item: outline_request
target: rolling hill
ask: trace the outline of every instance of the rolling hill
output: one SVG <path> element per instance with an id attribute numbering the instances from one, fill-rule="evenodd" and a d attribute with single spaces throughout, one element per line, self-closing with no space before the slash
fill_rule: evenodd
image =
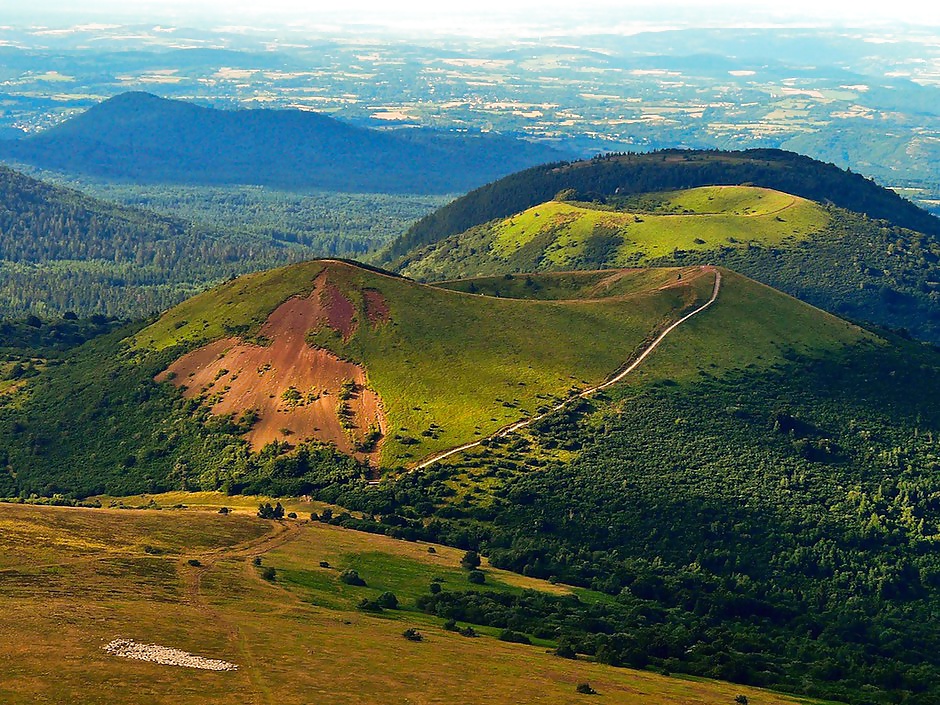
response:
<path id="1" fill-rule="evenodd" d="M 576 285 L 575 296 L 560 292 L 556 275 L 528 276 L 518 298 L 474 295 L 426 285 L 340 261 L 315 261 L 238 278 L 177 306 L 123 342 L 119 332 L 77 349 L 72 362 L 31 383 L 22 411 L 8 413 L 9 462 L 17 481 L 10 487 L 42 491 L 47 484 L 70 491 L 130 491 L 144 484 L 239 488 L 265 481 L 257 463 L 282 463 L 285 450 L 327 443 L 338 449 L 341 467 L 357 468 L 341 458 L 350 455 L 377 468 L 397 468 L 467 442 L 483 439 L 505 426 L 546 411 L 570 395 L 599 384 L 621 368 L 669 324 L 705 303 L 713 293 L 717 273 L 709 268 L 616 271 L 567 275 Z M 774 316 L 764 316 L 760 335 L 751 335 L 743 357 L 759 365 L 771 364 L 785 349 L 822 353 L 867 337 L 861 330 L 727 271 L 717 308 L 737 290 L 752 292 Z M 103 422 L 112 429 L 105 437 L 90 430 Z M 298 491 L 306 482 L 298 478 L 284 480 Z M 52 471 L 68 458 L 71 471 Z M 185 466 L 185 480 L 175 475 Z"/>
<path id="2" fill-rule="evenodd" d="M 831 219 L 823 207 L 813 202 L 773 190 L 744 187 L 706 187 L 648 196 L 644 201 L 618 207 L 561 200 L 548 201 L 502 220 L 496 220 L 444 240 L 403 259 L 400 268 L 404 275 L 426 281 L 513 272 L 645 265 L 679 251 L 694 253 L 707 257 L 715 250 L 736 247 L 790 247 L 825 229 Z"/>
<path id="3" fill-rule="evenodd" d="M 590 201 L 648 193 L 718 185 L 750 185 L 779 191 L 822 203 L 827 203 L 901 227 L 933 235 L 940 235 L 940 220 L 893 192 L 859 175 L 796 153 L 773 149 L 753 149 L 740 151 L 667 150 L 643 154 L 603 155 L 587 161 L 539 166 L 516 173 L 475 190 L 422 219 L 380 253 L 376 262 L 397 269 L 401 258 L 416 250 L 490 221 L 506 218 L 553 199 L 560 193 L 573 189 L 575 198 Z"/>
<path id="4" fill-rule="evenodd" d="M 403 274 L 427 281 L 519 272 L 609 267 L 718 264 L 732 268 L 822 308 L 856 320 L 866 320 L 888 328 L 905 329 L 920 339 L 940 342 L 940 315 L 937 308 L 940 294 L 940 238 L 875 221 L 858 214 L 774 190 L 749 186 L 713 186 L 605 199 L 601 202 L 574 201 L 570 193 L 502 219 L 497 219 L 419 249 L 397 260 Z"/>
<path id="5" fill-rule="evenodd" d="M 533 164 L 556 161 L 567 156 L 552 148 L 508 137 L 439 132 L 430 130 L 382 130 L 361 128 L 315 112 L 296 110 L 217 110 L 136 91 L 116 96 L 59 125 L 27 138 L 0 142 L 0 158 L 54 170 L 142 184 L 253 184 L 285 188 L 377 193 L 459 193 Z"/>

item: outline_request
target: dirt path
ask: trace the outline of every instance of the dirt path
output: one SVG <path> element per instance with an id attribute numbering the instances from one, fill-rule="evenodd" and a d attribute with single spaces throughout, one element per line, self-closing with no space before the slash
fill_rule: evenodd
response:
<path id="1" fill-rule="evenodd" d="M 239 544 L 181 557 L 181 572 L 185 585 L 186 599 L 205 613 L 211 621 L 226 631 L 228 641 L 234 645 L 240 655 L 239 660 L 241 667 L 238 672 L 244 676 L 245 690 L 241 692 L 246 702 L 265 705 L 277 702 L 275 695 L 260 677 L 260 671 L 247 639 L 241 632 L 236 624 L 208 601 L 202 591 L 202 578 L 221 560 L 243 560 L 246 569 L 253 577 L 257 577 L 249 560 L 295 539 L 301 530 L 301 524 L 291 521 L 274 523 L 275 532 Z M 198 566 L 192 566 L 188 561 L 194 559 L 200 562 Z"/>
<path id="2" fill-rule="evenodd" d="M 712 271 L 716 275 L 712 295 L 708 301 L 665 328 L 634 360 L 608 380 L 601 384 L 583 391 L 576 396 L 566 399 L 542 414 L 505 426 L 487 437 L 450 449 L 433 454 L 415 465 L 410 472 L 424 469 L 443 459 L 477 446 L 493 438 L 502 438 L 534 423 L 580 399 L 586 398 L 619 382 L 632 372 L 679 326 L 711 306 L 717 299 L 721 284 L 721 274 L 719 270 L 711 267 L 702 267 L 706 271 Z"/>

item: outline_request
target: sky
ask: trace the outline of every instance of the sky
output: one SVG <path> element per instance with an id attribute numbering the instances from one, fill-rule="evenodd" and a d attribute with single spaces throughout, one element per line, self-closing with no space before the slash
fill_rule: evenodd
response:
<path id="1" fill-rule="evenodd" d="M 616 31 L 695 26 L 735 27 L 791 25 L 806 26 L 866 26 L 894 23 L 940 26 L 940 4 L 917 0 L 786 0 L 777 3 L 747 2 L 740 0 L 493 0 L 473 0 L 461 3 L 420 0 L 215 0 L 59 0 L 0 0 L 0 17 L 9 22 L 33 22 L 57 27 L 80 21 L 143 22 L 167 22 L 200 26 L 339 26 L 378 25 L 392 29 L 462 34 L 553 31 Z"/>

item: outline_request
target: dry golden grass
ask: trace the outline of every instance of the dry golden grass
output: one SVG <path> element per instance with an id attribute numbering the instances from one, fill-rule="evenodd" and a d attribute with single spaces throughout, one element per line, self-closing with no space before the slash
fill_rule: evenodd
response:
<path id="1" fill-rule="evenodd" d="M 349 608 L 323 608 L 310 604 L 302 587 L 261 580 L 251 559 L 257 556 L 280 570 L 317 570 L 320 560 L 355 561 L 395 568 L 401 580 L 427 571 L 454 570 L 461 553 L 441 546 L 428 555 L 427 547 L 316 524 L 263 522 L 243 511 L 227 517 L 199 510 L 161 511 L 102 510 L 0 505 L 0 702 L 11 705 L 40 703 L 177 704 L 326 702 L 385 705 L 396 703 L 582 703 L 575 684 L 587 680 L 600 692 L 591 702 L 674 705 L 730 705 L 739 692 L 758 705 L 781 705 L 799 700 L 731 684 L 687 680 L 557 658 L 538 647 L 508 644 L 487 636 L 471 640 L 443 630 L 429 617 L 411 612 L 372 617 Z M 108 656 L 101 647 L 117 636 L 174 647 L 239 664 L 238 672 L 212 672 L 170 667 Z M 414 644 L 401 637 L 404 625 L 419 625 L 426 640 Z M 544 583 L 515 576 L 519 587 L 547 587 Z M 488 570 L 489 581 L 510 580 L 499 571 Z M 164 551 L 158 555 L 146 554 L 143 545 Z"/>

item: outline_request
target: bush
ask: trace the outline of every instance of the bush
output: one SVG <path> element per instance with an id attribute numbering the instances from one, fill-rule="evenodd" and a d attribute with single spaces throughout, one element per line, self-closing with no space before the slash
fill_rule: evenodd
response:
<path id="1" fill-rule="evenodd" d="M 587 694 L 592 695 L 597 693 L 589 683 L 585 682 L 583 683 L 579 683 L 576 688 L 576 692 L 582 694 Z"/>
<path id="2" fill-rule="evenodd" d="M 407 628 L 403 633 L 403 637 L 410 641 L 419 642 L 423 640 L 423 635 L 415 628 Z"/>
<path id="3" fill-rule="evenodd" d="M 468 575 L 468 582 L 473 584 L 480 585 L 485 583 L 485 577 L 484 573 L 478 570 L 472 570 Z"/>
<path id="4" fill-rule="evenodd" d="M 366 586 L 366 582 L 361 578 L 356 570 L 348 569 L 342 572 L 339 577 L 341 582 L 349 585 L 358 586 Z"/>
<path id="5" fill-rule="evenodd" d="M 478 636 L 476 632 L 473 627 L 469 625 L 457 631 L 462 636 L 470 638 L 474 638 Z"/>
<path id="6" fill-rule="evenodd" d="M 278 501 L 274 507 L 269 503 L 260 503 L 257 514 L 258 518 L 279 520 L 284 518 L 284 508 Z"/>
<path id="7" fill-rule="evenodd" d="M 512 643 L 531 644 L 531 641 L 528 636 L 522 633 L 514 631 L 510 629 L 504 629 L 499 636 L 499 640 Z"/>
<path id="8" fill-rule="evenodd" d="M 429 590 L 432 595 L 439 594 L 442 590 L 440 583 L 432 582 L 429 586 Z"/>
<path id="9" fill-rule="evenodd" d="M 576 652 L 573 646 L 566 640 L 561 640 L 553 653 L 561 658 L 576 659 Z"/>
<path id="10" fill-rule="evenodd" d="M 457 621 L 451 618 L 444 621 L 443 628 L 448 631 L 458 631 Z"/>
<path id="11" fill-rule="evenodd" d="M 327 569 L 331 567 L 328 561 L 320 561 L 318 565 L 322 568 L 327 568 Z"/>
<path id="12" fill-rule="evenodd" d="M 435 547 L 431 546 L 429 546 L 427 550 L 428 553 L 431 554 L 436 554 L 436 550 Z"/>
<path id="13" fill-rule="evenodd" d="M 252 560 L 252 564 L 255 566 L 259 566 L 262 564 L 262 560 L 261 556 L 255 556 Z"/>
<path id="14" fill-rule="evenodd" d="M 470 570 L 478 568 L 481 563 L 481 559 L 476 551 L 470 550 L 465 553 L 460 563 L 463 568 Z"/>
<path id="15" fill-rule="evenodd" d="M 740 694 L 735 696 L 734 702 L 738 705 L 748 705 L 748 698 L 744 695 Z"/>
<path id="16" fill-rule="evenodd" d="M 297 518 L 297 514 L 295 512 L 291 512 L 287 514 L 287 517 L 291 519 L 295 519 Z"/>
<path id="17" fill-rule="evenodd" d="M 231 510 L 227 507 L 222 506 L 218 511 L 219 514 L 227 515 Z"/>
<path id="18" fill-rule="evenodd" d="M 379 596 L 377 603 L 382 607 L 386 609 L 397 609 L 400 604 L 396 595 L 390 591 L 386 591 Z"/>
<path id="19" fill-rule="evenodd" d="M 364 598 L 358 603 L 357 608 L 364 611 L 375 612 L 383 612 L 383 607 L 377 600 L 373 600 L 366 598 Z"/>
<path id="20" fill-rule="evenodd" d="M 199 567 L 201 566 L 201 562 L 197 559 L 190 559 L 187 561 L 189 565 L 195 567 Z"/>
<path id="21" fill-rule="evenodd" d="M 268 566 L 261 569 L 261 577 L 265 580 L 272 582 L 276 580 L 276 570 L 272 567 Z"/>

